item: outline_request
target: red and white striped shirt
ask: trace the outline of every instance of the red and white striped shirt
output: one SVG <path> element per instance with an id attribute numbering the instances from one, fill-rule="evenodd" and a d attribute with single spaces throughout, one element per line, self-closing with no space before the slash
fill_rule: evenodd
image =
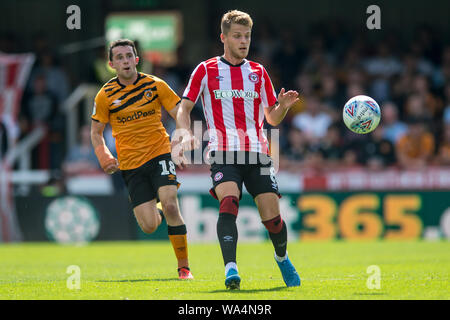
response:
<path id="1" fill-rule="evenodd" d="M 276 94 L 271 81 L 265 69 L 261 64 L 244 59 L 240 65 L 232 65 L 222 57 L 214 57 L 199 64 L 195 69 L 184 92 L 183 97 L 188 99 L 195 103 L 201 97 L 204 113 L 208 128 L 209 138 L 209 151 L 250 151 L 268 154 L 268 141 L 263 131 L 264 112 L 263 108 L 275 105 L 277 101 Z"/>

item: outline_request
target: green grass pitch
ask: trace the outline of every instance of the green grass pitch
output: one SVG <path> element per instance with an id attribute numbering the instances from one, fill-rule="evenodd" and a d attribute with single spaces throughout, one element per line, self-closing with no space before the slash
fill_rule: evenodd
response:
<path id="1" fill-rule="evenodd" d="M 385 300 L 404 299 L 450 299 L 450 241 L 426 242 L 422 241 L 412 242 L 346 242 L 342 241 L 318 243 L 291 242 L 288 246 L 288 252 L 302 279 L 302 287 L 286 288 L 273 258 L 273 249 L 270 242 L 238 244 L 238 267 L 242 279 L 240 291 L 226 291 L 224 285 L 224 271 L 219 244 L 190 244 L 189 253 L 194 280 L 178 280 L 173 250 L 169 242 L 140 241 L 136 242 L 96 242 L 83 246 L 75 246 L 40 243 L 0 244 L 0 300 L 55 299 L 104 299 L 225 300 L 253 299 L 257 300 L 318 299 L 381 299 Z M 80 267 L 80 289 L 68 289 L 66 280 L 72 275 L 66 272 L 70 264 Z M 367 272 L 367 268 L 372 265 L 378 266 L 380 271 L 380 288 L 369 289 L 366 282 L 372 274 Z"/>

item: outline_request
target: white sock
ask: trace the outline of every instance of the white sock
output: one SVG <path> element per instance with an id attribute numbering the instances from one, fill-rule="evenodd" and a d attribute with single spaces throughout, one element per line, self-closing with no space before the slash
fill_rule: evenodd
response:
<path id="1" fill-rule="evenodd" d="M 225 269 L 225 274 L 226 276 L 230 268 L 234 268 L 234 269 L 238 270 L 237 266 L 235 262 L 230 262 L 226 264 Z"/>
<path id="2" fill-rule="evenodd" d="M 275 254 L 275 258 L 278 262 L 282 262 L 287 259 L 287 251 L 284 257 L 278 257 L 276 253 Z"/>

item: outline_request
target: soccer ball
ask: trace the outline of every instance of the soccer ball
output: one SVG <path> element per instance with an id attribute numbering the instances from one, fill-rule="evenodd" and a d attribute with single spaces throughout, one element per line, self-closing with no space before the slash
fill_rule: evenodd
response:
<path id="1" fill-rule="evenodd" d="M 343 119 L 346 126 L 352 131 L 359 134 L 366 134 L 372 132 L 378 125 L 380 120 L 381 114 L 380 108 L 376 101 L 372 98 L 368 96 L 363 95 L 359 95 L 350 99 L 345 105 L 343 109 Z"/>

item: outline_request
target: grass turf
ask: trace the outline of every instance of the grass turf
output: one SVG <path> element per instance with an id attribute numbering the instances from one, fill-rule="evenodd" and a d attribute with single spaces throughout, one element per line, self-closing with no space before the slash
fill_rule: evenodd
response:
<path id="1" fill-rule="evenodd" d="M 219 244 L 190 244 L 189 249 L 191 269 L 196 279 L 182 281 L 177 279 L 176 262 L 170 242 L 96 242 L 83 246 L 72 246 L 47 243 L 0 244 L 0 299 L 6 300 L 39 299 L 133 299 L 228 300 L 253 299 L 262 300 L 317 299 L 449 299 L 450 241 L 430 242 L 360 242 L 288 243 L 289 254 L 302 279 L 302 287 L 286 288 L 273 257 L 273 250 L 271 242 L 257 243 L 239 243 L 238 248 L 238 267 L 242 279 L 240 291 L 226 291 L 224 285 L 224 271 Z M 68 289 L 67 280 L 70 275 L 66 272 L 69 265 L 78 265 L 81 271 L 81 287 L 78 291 Z M 381 289 L 369 289 L 366 284 L 368 278 L 367 267 L 371 265 L 377 265 L 381 271 Z"/>

